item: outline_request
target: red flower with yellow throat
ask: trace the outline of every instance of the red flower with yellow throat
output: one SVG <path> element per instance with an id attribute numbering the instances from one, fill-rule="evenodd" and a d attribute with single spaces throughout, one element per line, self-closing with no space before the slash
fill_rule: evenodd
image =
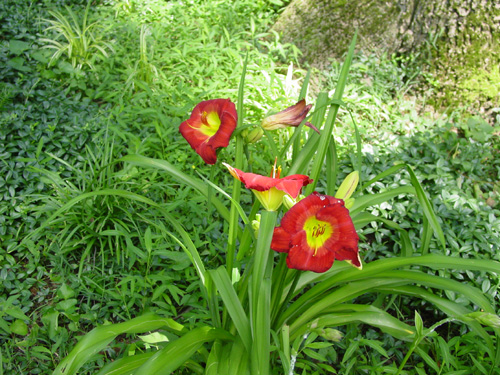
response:
<path id="1" fill-rule="evenodd" d="M 181 123 L 179 129 L 183 137 L 187 140 L 190 145 L 202 158 L 208 164 L 215 164 L 217 159 L 216 150 L 219 148 L 228 146 L 230 138 L 237 125 L 237 114 L 235 106 L 229 99 L 215 99 L 201 102 L 194 108 L 189 119 Z"/>
<path id="2" fill-rule="evenodd" d="M 301 270 L 308 270 L 321 273 L 330 269 L 335 259 L 347 261 L 357 268 L 362 267 L 358 252 L 358 237 L 348 210 L 344 205 L 344 201 L 330 196 L 313 193 L 296 204 L 285 214 L 279 227 L 275 228 L 271 245 L 272 250 L 287 253 L 287 264 L 289 268 Z"/>

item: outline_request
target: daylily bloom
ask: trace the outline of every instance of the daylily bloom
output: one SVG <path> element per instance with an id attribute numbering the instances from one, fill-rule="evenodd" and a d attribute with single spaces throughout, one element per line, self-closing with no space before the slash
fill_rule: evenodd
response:
<path id="1" fill-rule="evenodd" d="M 343 201 L 327 195 L 321 195 L 315 192 L 297 203 L 282 217 L 281 226 L 275 228 L 271 245 L 272 250 L 288 253 L 286 261 L 289 268 L 301 270 L 308 270 L 320 273 L 324 272 L 331 268 L 335 259 L 340 260 L 346 260 L 354 266 L 361 269 L 362 267 L 358 252 L 358 237 L 348 210 L 344 205 Z"/>
<path id="2" fill-rule="evenodd" d="M 272 130 L 284 128 L 291 126 L 298 127 L 305 118 L 310 110 L 313 104 L 306 105 L 305 99 L 302 99 L 296 104 L 287 108 L 284 110 L 273 115 L 268 116 L 262 121 L 261 126 L 266 130 Z M 308 122 L 304 124 L 319 133 L 319 130 L 315 126 Z"/>
<path id="3" fill-rule="evenodd" d="M 235 106 L 229 99 L 212 99 L 214 100 L 203 101 L 196 105 L 189 119 L 181 123 L 179 129 L 183 137 L 187 140 L 190 145 L 202 158 L 208 164 L 215 164 L 217 159 L 216 152 L 216 148 L 227 147 L 231 136 L 236 127 L 237 121 L 237 114 Z"/>
<path id="4" fill-rule="evenodd" d="M 251 189 L 259 200 L 265 209 L 269 211 L 276 211 L 280 206 L 286 193 L 295 199 L 298 196 L 303 186 L 310 184 L 313 180 L 305 175 L 293 175 L 282 178 L 280 178 L 281 169 L 274 166 L 270 177 L 268 177 L 252 173 L 246 173 L 227 164 L 223 163 L 228 169 L 232 176 L 245 184 L 245 187 Z"/>

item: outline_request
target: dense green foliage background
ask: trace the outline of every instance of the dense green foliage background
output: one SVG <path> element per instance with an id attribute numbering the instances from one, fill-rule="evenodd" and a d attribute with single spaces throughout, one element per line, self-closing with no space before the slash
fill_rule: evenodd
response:
<path id="1" fill-rule="evenodd" d="M 122 321 L 151 310 L 182 319 L 190 325 L 207 318 L 190 261 L 168 234 L 168 223 L 163 223 L 162 212 L 133 197 L 134 192 L 152 199 L 181 220 L 209 267 L 221 263 L 224 239 L 222 221 L 198 215 L 205 200 L 160 172 L 153 172 L 116 162 L 123 154 L 135 153 L 166 160 L 187 172 L 209 177 L 220 186 L 227 186 L 231 176 L 206 166 L 178 133 L 178 127 L 198 101 L 214 98 L 235 98 L 245 55 L 249 61 L 245 91 L 245 125 L 255 126 L 268 111 L 276 111 L 296 102 L 306 67 L 298 66 L 299 50 L 268 31 L 283 4 L 279 1 L 163 1 L 105 0 L 92 2 L 88 11 L 89 23 L 95 22 L 86 37 L 102 48 L 69 57 L 64 53 L 51 60 L 57 50 L 45 47 L 72 42 L 47 28 L 58 13 L 73 23 L 74 28 L 85 19 L 86 1 L 51 0 L 29 2 L 4 0 L 0 5 L 0 353 L 4 374 L 48 374 L 75 343 L 78 335 L 101 323 Z M 500 145 L 498 141 L 500 113 L 490 121 L 468 115 L 466 106 L 438 113 L 425 104 L 426 97 L 413 97 L 415 85 L 423 78 L 413 58 L 358 56 L 354 60 L 336 132 L 343 157 L 340 179 L 351 171 L 355 156 L 354 121 L 360 129 L 364 144 L 361 177 L 364 182 L 396 163 L 410 163 L 424 186 L 446 233 L 446 255 L 500 260 Z M 339 373 L 376 373 L 377 364 L 404 357 L 404 344 L 371 329 L 351 326 L 344 341 L 319 351 Z M 376 222 L 360 233 L 363 262 L 399 253 L 399 236 Z M 397 199 L 374 209 L 373 214 L 393 219 L 409 231 L 411 238 L 418 244 L 422 212 L 416 202 Z M 464 351 L 456 352 L 455 369 L 464 369 L 471 362 L 468 351 L 482 351 L 466 333 L 453 326 L 443 328 L 442 337 Z M 498 297 L 500 279 L 494 275 L 456 272 L 448 276 L 479 286 L 492 300 Z M 311 92 L 334 89 L 341 63 L 334 61 L 328 71 L 312 71 L 314 85 Z M 124 337 L 84 370 L 90 373 L 124 351 L 140 350 Z M 89 195 L 46 224 L 52 214 L 76 197 L 107 189 L 121 189 L 122 195 Z M 405 174 L 398 174 L 379 183 L 371 193 L 409 183 Z M 268 155 L 253 153 L 252 169 L 267 174 Z M 399 300 L 387 308 L 412 317 L 412 301 Z M 315 359 L 305 352 L 296 365 L 308 372 Z M 348 339 L 361 338 L 362 351 L 353 358 Z M 430 325 L 441 317 L 424 306 L 424 320 Z M 231 146 L 220 152 L 230 158 L 235 153 Z M 429 366 L 415 359 L 416 372 Z M 442 252 L 437 243 L 431 242 L 431 252 Z M 33 232 L 46 222 L 43 232 Z"/>

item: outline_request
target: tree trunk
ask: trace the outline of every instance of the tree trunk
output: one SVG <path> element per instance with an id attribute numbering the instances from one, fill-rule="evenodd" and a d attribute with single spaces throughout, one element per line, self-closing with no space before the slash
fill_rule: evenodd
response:
<path id="1" fill-rule="evenodd" d="M 323 69 L 329 65 L 329 59 L 341 57 L 346 51 L 355 30 L 358 29 L 358 50 L 362 50 L 366 53 L 382 53 L 415 54 L 423 57 L 422 65 L 439 79 L 440 88 L 436 102 L 441 105 L 473 104 L 484 108 L 500 106 L 500 0 L 356 0 L 293 0 L 280 17 L 272 29 L 282 34 L 282 41 L 294 43 L 304 52 L 303 59 L 313 66 Z"/>

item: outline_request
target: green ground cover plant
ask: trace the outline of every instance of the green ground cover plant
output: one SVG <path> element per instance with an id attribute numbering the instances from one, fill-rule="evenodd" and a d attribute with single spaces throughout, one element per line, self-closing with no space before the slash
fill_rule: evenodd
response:
<path id="1" fill-rule="evenodd" d="M 352 213 L 359 235 L 364 271 L 374 272 L 363 279 L 340 261 L 326 274 L 303 273 L 294 289 L 292 274 L 281 262 L 274 274 L 287 273 L 281 286 L 273 279 L 275 302 L 280 289 L 293 289 L 285 326 L 277 319 L 271 321 L 270 336 L 262 335 L 261 356 L 271 351 L 272 373 L 397 373 L 399 366 L 403 373 L 496 373 L 498 359 L 495 320 L 499 282 L 495 265 L 499 258 L 499 118 L 487 122 L 461 108 L 445 114 L 434 113 L 421 98 L 411 97 L 418 69 L 393 57 L 353 55 L 349 75 L 341 74 L 343 62 L 333 62 L 331 71 L 310 73 L 297 67 L 298 50 L 267 31 L 281 5 L 277 2 L 173 1 L 99 1 L 60 1 L 24 2 L 9 0 L 0 4 L 2 38 L 0 46 L 0 123 L 1 154 L 0 195 L 0 355 L 3 374 L 49 374 L 75 358 L 70 350 L 87 345 L 93 354 L 77 358 L 80 373 L 97 373 L 136 357 L 142 364 L 157 351 L 179 350 L 178 363 L 161 356 L 178 373 L 203 373 L 205 364 L 231 350 L 247 351 L 245 344 L 230 344 L 238 336 L 249 346 L 247 327 L 255 327 L 249 306 L 263 307 L 262 301 L 248 299 L 235 274 L 218 267 L 231 263 L 241 267 L 241 280 L 258 279 L 246 265 L 263 245 L 251 240 L 249 227 L 235 221 L 241 211 L 252 219 L 257 209 L 251 194 L 228 189 L 235 179 L 219 164 L 209 168 L 179 134 L 178 127 L 197 103 L 208 98 L 231 98 L 237 102 L 240 123 L 231 143 L 217 155 L 222 160 L 245 159 L 245 170 L 266 174 L 276 155 L 284 173 L 313 173 L 319 193 L 334 195 L 338 184 L 355 168 L 361 173 Z M 266 115 L 294 104 L 300 96 L 315 104 L 311 112 L 313 120 L 333 126 L 333 112 L 326 117 L 326 103 L 337 110 L 333 142 L 321 141 L 326 156 L 306 154 L 317 137 L 304 126 L 269 133 L 256 143 L 242 142 Z M 110 48 L 99 58 L 89 57 L 93 66 L 75 64 L 63 54 L 53 59 L 46 40 L 56 36 L 49 28 L 55 12 L 81 25 L 86 16 L 102 28 L 94 30 Z M 320 313 L 300 307 L 302 301 L 320 302 L 327 290 L 326 285 L 349 298 Z M 378 271 L 382 280 L 405 280 L 359 295 L 346 293 L 353 287 L 366 288 L 367 280 Z M 229 338 L 213 346 L 199 343 L 191 360 L 183 343 L 196 335 L 197 339 Z M 103 324 L 114 331 L 109 346 L 92 343 Z M 323 79 L 306 94 L 301 88 L 321 74 Z M 388 321 L 412 332 L 414 336 L 388 329 Z M 416 192 L 415 180 L 426 190 L 415 200 L 407 195 Z M 401 260 L 412 251 L 423 264 Z M 357 324 L 344 317 L 353 315 L 367 324 Z M 447 245 L 431 233 L 441 230 Z M 249 250 L 238 254 L 243 237 Z M 131 327 L 140 320 L 144 334 Z M 210 215 L 199 215 L 208 202 Z M 372 326 L 376 317 L 387 324 Z M 326 160 L 310 167 L 308 160 Z M 238 206 L 217 188 L 231 194 Z M 435 269 L 442 255 L 444 268 Z M 241 353 L 242 363 L 253 356 Z M 343 95 L 334 92 L 345 83 Z M 227 333 L 204 328 L 213 325 Z"/>

